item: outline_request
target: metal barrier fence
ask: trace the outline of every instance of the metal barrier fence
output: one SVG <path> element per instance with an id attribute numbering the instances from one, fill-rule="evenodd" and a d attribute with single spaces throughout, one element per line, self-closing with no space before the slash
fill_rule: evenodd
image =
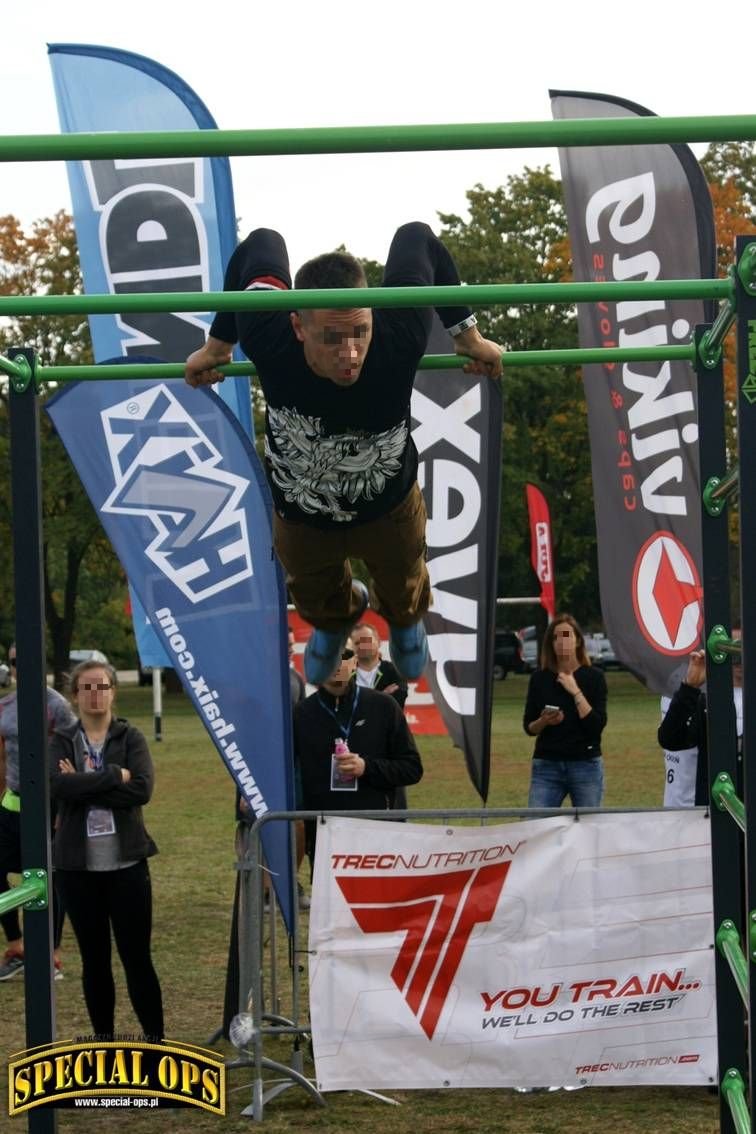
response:
<path id="1" fill-rule="evenodd" d="M 226 1062 L 229 1069 L 252 1069 L 251 1101 L 240 1113 L 262 1122 L 266 1105 L 287 1089 L 299 1085 L 319 1106 L 326 1103 L 315 1083 L 305 1075 L 303 1043 L 311 1032 L 301 987 L 302 958 L 309 954 L 306 942 L 303 946 L 300 922 L 296 916 L 288 954 L 290 1014 L 281 1013 L 279 990 L 283 984 L 276 947 L 277 921 L 272 887 L 267 887 L 261 839 L 263 828 L 272 821 L 289 823 L 293 847 L 296 821 L 319 821 L 331 817 L 415 822 L 420 823 L 461 821 L 466 825 L 485 826 L 492 822 L 571 816 L 577 821 L 583 815 L 631 814 L 670 810 L 662 808 L 531 808 L 364 810 L 268 812 L 250 826 L 243 825 L 237 868 L 240 875 L 238 921 L 238 1013 L 229 1030 L 229 1037 L 240 1053 L 238 1058 Z M 284 1063 L 265 1054 L 266 1042 L 289 1036 L 294 1040 L 289 1063 Z M 295 878 L 292 887 L 292 905 L 297 910 Z M 382 1099 L 375 1091 L 364 1092 Z M 220 1030 L 211 1038 L 218 1039 Z"/>

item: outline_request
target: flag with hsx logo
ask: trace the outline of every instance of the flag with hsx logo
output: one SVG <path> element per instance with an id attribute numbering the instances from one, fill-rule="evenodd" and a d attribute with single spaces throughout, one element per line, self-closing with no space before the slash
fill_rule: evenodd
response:
<path id="1" fill-rule="evenodd" d="M 199 717 L 254 816 L 291 809 L 294 804 L 289 672 L 282 644 L 286 636 L 284 583 L 281 570 L 273 553 L 269 495 L 263 471 L 248 437 L 228 408 L 206 389 L 191 390 L 184 382 L 127 381 L 75 382 L 48 402 L 46 408 L 95 509 Z M 290 843 L 285 823 L 267 824 L 262 836 L 273 882 L 289 929 L 292 924 Z"/>

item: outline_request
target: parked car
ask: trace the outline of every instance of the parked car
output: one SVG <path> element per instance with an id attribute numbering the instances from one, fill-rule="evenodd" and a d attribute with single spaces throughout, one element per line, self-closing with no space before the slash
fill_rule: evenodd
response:
<path id="1" fill-rule="evenodd" d="M 153 686 L 153 666 L 148 666 L 142 667 L 141 662 L 138 662 L 138 683 L 140 687 L 149 686 Z M 166 677 L 168 670 L 162 667 L 161 674 L 161 682 L 164 686 L 166 682 Z"/>
<path id="2" fill-rule="evenodd" d="M 504 680 L 509 672 L 522 672 L 522 652 L 520 638 L 512 631 L 497 628 L 495 635 L 494 660 L 493 675 L 495 680 Z"/>
<path id="3" fill-rule="evenodd" d="M 517 633 L 521 643 L 521 653 L 523 672 L 533 672 L 538 668 L 539 662 L 539 646 L 536 626 L 529 626 L 520 629 Z"/>
<path id="4" fill-rule="evenodd" d="M 79 649 L 75 650 L 71 650 L 69 654 L 69 666 L 72 668 L 81 663 L 90 661 L 102 664 L 109 664 L 107 656 L 101 651 L 94 649 Z"/>
<path id="5" fill-rule="evenodd" d="M 602 669 L 620 669 L 624 668 L 616 655 L 609 639 L 603 633 L 593 635 L 586 635 L 586 648 L 592 664 Z"/>

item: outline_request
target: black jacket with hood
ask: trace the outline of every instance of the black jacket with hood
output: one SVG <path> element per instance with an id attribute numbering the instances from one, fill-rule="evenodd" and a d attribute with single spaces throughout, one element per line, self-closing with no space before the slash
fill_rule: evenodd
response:
<path id="1" fill-rule="evenodd" d="M 56 730 L 50 739 L 51 794 L 57 805 L 53 850 L 53 866 L 62 870 L 86 870 L 86 813 L 90 806 L 112 809 L 120 847 L 120 859 L 125 862 L 144 859 L 157 853 L 157 847 L 144 826 L 142 806 L 150 800 L 154 785 L 154 770 L 146 738 L 123 718 L 112 718 L 103 749 L 103 768 L 99 771 L 84 772 L 85 745 L 80 723 Z M 60 759 L 68 759 L 78 770 L 74 773 L 62 773 L 57 769 Z M 120 768 L 129 769 L 130 779 L 123 783 Z"/>

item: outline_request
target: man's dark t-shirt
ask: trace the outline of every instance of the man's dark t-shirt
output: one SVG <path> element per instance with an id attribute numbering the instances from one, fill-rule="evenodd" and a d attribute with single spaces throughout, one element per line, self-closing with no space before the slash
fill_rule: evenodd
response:
<path id="1" fill-rule="evenodd" d="M 266 465 L 275 507 L 281 518 L 325 528 L 368 522 L 388 513 L 403 501 L 417 477 L 417 451 L 411 437 L 410 401 L 417 365 L 425 351 L 432 320 L 430 308 L 374 309 L 373 335 L 359 379 L 350 387 L 340 387 L 314 373 L 306 363 L 302 343 L 296 338 L 287 312 L 218 313 L 211 328 L 211 335 L 226 342 L 238 341 L 257 368 L 266 401 Z M 414 223 L 400 227 L 392 242 L 384 275 L 385 287 L 460 283 L 451 255 L 426 224 Z M 284 239 L 273 230 L 259 229 L 252 232 L 231 257 L 226 273 L 225 290 L 292 286 Z M 445 326 L 453 326 L 471 314 L 467 306 L 438 309 Z"/>

